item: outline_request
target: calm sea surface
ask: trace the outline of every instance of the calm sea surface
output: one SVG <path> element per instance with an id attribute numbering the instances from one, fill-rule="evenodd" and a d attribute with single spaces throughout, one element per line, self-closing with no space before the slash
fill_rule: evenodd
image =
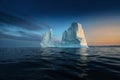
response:
<path id="1" fill-rule="evenodd" d="M 120 47 L 91 47 L 88 49 L 70 48 L 0 48 L 0 80 L 120 80 Z"/>

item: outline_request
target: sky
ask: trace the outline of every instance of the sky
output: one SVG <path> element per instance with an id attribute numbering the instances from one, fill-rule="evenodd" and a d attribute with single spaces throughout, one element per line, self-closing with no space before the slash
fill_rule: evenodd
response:
<path id="1" fill-rule="evenodd" d="M 61 39 L 62 34 L 72 23 L 73 22 L 78 22 L 83 25 L 82 26 L 84 30 L 87 42 L 89 46 L 95 45 L 120 45 L 120 1 L 118 0 L 0 0 L 0 47 L 39 47 L 42 34 L 50 28 L 54 29 L 53 30 L 53 34 L 56 39 Z"/>

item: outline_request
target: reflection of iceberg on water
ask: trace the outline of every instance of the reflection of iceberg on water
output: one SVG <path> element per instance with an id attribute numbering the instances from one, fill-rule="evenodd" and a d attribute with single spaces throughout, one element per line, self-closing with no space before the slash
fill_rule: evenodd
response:
<path id="1" fill-rule="evenodd" d="M 56 46 L 56 44 L 52 38 L 52 29 L 51 29 L 43 35 L 42 39 L 40 43 L 41 47 L 79 47 L 77 48 L 83 47 L 87 48 L 88 47 L 87 44 L 85 37 L 84 32 L 82 28 L 81 24 L 75 22 L 71 24 L 73 25 L 69 26 L 71 27 L 69 28 L 63 32 L 62 39 L 59 43 L 58 42 Z"/>

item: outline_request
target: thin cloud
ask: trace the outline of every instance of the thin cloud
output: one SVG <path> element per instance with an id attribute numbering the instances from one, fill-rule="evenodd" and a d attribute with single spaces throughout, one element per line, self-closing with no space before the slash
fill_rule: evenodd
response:
<path id="1" fill-rule="evenodd" d="M 27 20 L 17 16 L 14 16 L 10 14 L 2 12 L 0 12 L 0 26 L 2 26 L 4 24 L 12 25 L 20 27 L 25 29 L 32 30 L 36 30 L 40 29 L 38 30 L 42 29 L 42 26 L 39 25 L 34 23 L 34 22 L 29 21 L 31 20 Z"/>
<path id="2" fill-rule="evenodd" d="M 34 41 L 40 41 L 41 40 L 41 36 L 36 34 L 32 34 L 34 33 L 30 34 L 20 31 L 21 32 L 17 32 L 22 36 L 16 36 L 9 34 L 3 33 L 5 32 L 0 32 L 0 39 L 10 39 L 17 40 L 21 40 Z"/>

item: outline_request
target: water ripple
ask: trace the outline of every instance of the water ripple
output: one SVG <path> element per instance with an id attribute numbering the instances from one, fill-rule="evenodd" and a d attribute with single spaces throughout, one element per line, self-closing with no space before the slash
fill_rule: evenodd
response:
<path id="1" fill-rule="evenodd" d="M 43 80 L 120 80 L 120 47 L 91 47 L 88 49 L 70 48 L 0 48 L 0 80 Z"/>

